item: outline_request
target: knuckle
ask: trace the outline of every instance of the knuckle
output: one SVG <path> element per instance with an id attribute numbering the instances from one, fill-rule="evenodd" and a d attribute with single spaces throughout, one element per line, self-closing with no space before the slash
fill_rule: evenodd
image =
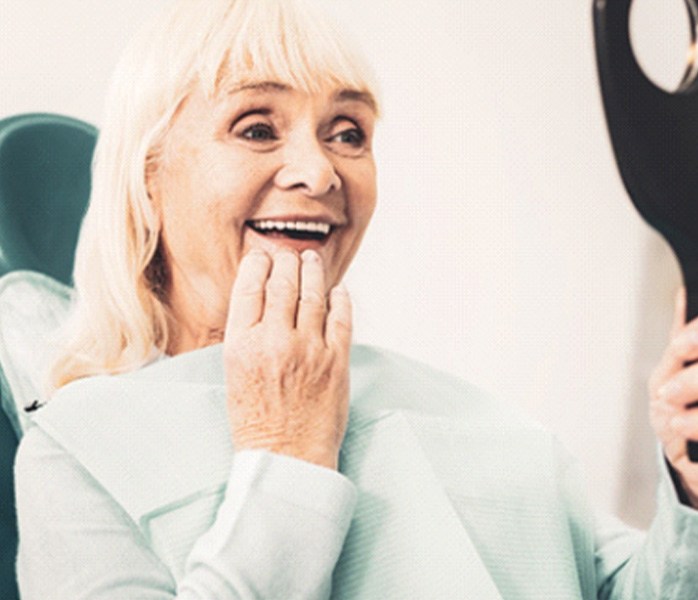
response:
<path id="1" fill-rule="evenodd" d="M 247 298 L 258 297 L 262 295 L 263 291 L 263 286 L 259 283 L 252 281 L 241 281 L 236 284 L 234 296 L 238 297 Z"/>
<path id="2" fill-rule="evenodd" d="M 323 294 L 318 290 L 314 290 L 303 290 L 300 300 L 301 303 L 310 307 L 324 308 L 326 303 L 324 294 Z"/>
<path id="3" fill-rule="evenodd" d="M 331 368 L 334 374 L 338 379 L 342 379 L 347 376 L 348 370 L 348 356 L 343 353 L 338 352 L 334 351 L 332 354 Z"/>
<path id="4" fill-rule="evenodd" d="M 351 334 L 353 329 L 352 322 L 348 319 L 340 318 L 334 319 L 333 325 L 336 331 L 340 334 Z"/>
<path id="5" fill-rule="evenodd" d="M 321 365 L 324 362 L 326 349 L 322 340 L 318 339 L 312 339 L 306 341 L 304 345 L 304 353 L 311 359 L 313 363 Z"/>
<path id="6" fill-rule="evenodd" d="M 266 289 L 267 293 L 273 296 L 287 296 L 295 293 L 297 288 L 297 281 L 286 275 L 278 274 L 269 280 L 266 285 Z"/>

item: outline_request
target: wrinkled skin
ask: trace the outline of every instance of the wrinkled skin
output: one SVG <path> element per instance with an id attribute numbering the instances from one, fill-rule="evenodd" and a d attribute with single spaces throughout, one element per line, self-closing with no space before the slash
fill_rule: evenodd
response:
<path id="1" fill-rule="evenodd" d="M 351 340 L 351 302 L 343 287 L 333 288 L 328 305 L 325 299 L 323 266 L 317 253 L 307 249 L 300 260 L 295 253 L 279 251 L 272 257 L 260 251 L 253 251 L 243 259 L 233 290 L 225 338 L 225 361 L 227 378 L 229 415 L 234 443 L 237 450 L 259 448 L 294 456 L 335 470 L 347 422 L 349 397 L 349 352 Z"/>
<path id="2" fill-rule="evenodd" d="M 209 98 L 198 88 L 180 107 L 163 142 L 155 167 L 148 175 L 148 191 L 161 224 L 161 244 L 168 271 L 168 301 L 172 316 L 170 354 L 177 354 L 223 341 L 229 418 L 235 450 L 266 449 L 335 469 L 347 421 L 349 393 L 349 350 L 351 342 L 351 302 L 345 290 L 338 285 L 355 254 L 376 205 L 376 174 L 371 144 L 376 114 L 372 98 L 361 91 L 327 88 L 311 95 L 275 82 L 259 82 Z M 259 220 L 323 223 L 333 226 L 329 237 L 321 242 L 260 234 L 248 225 Z"/>

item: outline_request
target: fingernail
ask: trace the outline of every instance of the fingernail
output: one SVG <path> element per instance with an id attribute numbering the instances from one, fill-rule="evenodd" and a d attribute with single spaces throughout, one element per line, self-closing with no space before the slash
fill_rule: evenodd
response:
<path id="1" fill-rule="evenodd" d="M 662 399 L 668 399 L 674 396 L 681 390 L 681 386 L 678 382 L 674 381 L 670 381 L 659 388 L 658 392 L 658 396 Z"/>
<path id="2" fill-rule="evenodd" d="M 315 251 L 310 249 L 306 249 L 301 255 L 302 260 L 305 262 L 314 263 L 320 263 L 320 258 L 319 254 Z"/>

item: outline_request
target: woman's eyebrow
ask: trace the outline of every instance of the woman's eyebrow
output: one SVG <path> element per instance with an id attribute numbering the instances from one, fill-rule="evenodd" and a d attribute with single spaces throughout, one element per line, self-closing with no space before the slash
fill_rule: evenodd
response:
<path id="1" fill-rule="evenodd" d="M 282 93 L 291 91 L 291 86 L 275 81 L 262 81 L 242 84 L 235 86 L 228 91 L 229 96 L 243 91 L 268 92 Z M 357 101 L 366 104 L 374 113 L 378 112 L 377 102 L 371 93 L 354 89 L 347 88 L 337 91 L 333 97 L 334 102 L 353 101 Z"/>
<path id="2" fill-rule="evenodd" d="M 228 94 L 230 95 L 244 91 L 252 90 L 262 92 L 287 92 L 291 90 L 290 86 L 274 81 L 264 81 L 260 82 L 256 82 L 243 84 L 236 86 L 229 90 Z"/>
<path id="3" fill-rule="evenodd" d="M 377 112 L 377 104 L 375 99 L 371 93 L 352 89 L 344 89 L 337 92 L 334 97 L 334 100 L 338 102 L 345 101 L 358 101 L 366 104 L 373 112 Z"/>

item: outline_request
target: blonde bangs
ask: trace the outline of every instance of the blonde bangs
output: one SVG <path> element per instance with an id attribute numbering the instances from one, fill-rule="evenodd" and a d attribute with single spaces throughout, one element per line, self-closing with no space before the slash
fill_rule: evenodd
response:
<path id="1" fill-rule="evenodd" d="M 361 92 L 371 97 L 378 113 L 377 85 L 369 67 L 358 54 L 354 53 L 336 24 L 311 3 L 303 0 L 239 0 L 234 3 L 224 3 L 229 6 L 219 29 L 200 55 L 198 69 L 199 81 L 209 96 L 215 96 L 245 85 L 263 82 L 276 82 L 310 94 L 317 93 L 326 88 L 347 89 Z"/>

